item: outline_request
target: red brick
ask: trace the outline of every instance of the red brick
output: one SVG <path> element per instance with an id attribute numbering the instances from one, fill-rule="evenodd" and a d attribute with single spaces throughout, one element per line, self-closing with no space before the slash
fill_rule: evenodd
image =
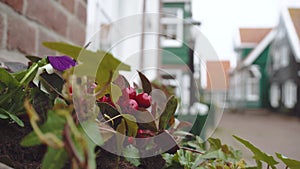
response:
<path id="1" fill-rule="evenodd" d="M 2 44 L 4 36 L 4 18 L 1 14 L 0 17 L 0 48 L 2 48 Z"/>
<path id="2" fill-rule="evenodd" d="M 83 23 L 86 24 L 87 11 L 86 10 L 86 4 L 85 4 L 78 2 L 77 11 L 76 15 L 79 20 Z"/>
<path id="3" fill-rule="evenodd" d="M 57 39 L 47 32 L 40 30 L 39 29 L 39 33 L 38 48 L 38 54 L 39 56 L 50 55 L 55 55 L 55 51 L 49 49 L 45 47 L 44 47 L 42 43 L 45 42 L 49 42 L 56 41 Z"/>
<path id="4" fill-rule="evenodd" d="M 39 22 L 40 23 L 53 30 L 61 35 L 66 36 L 67 24 L 67 17 L 63 12 L 58 9 L 55 3 L 50 0 L 42 0 L 44 1 L 38 0 L 29 0 L 28 3 L 26 15 L 30 18 Z"/>
<path id="5" fill-rule="evenodd" d="M 10 6 L 16 11 L 20 13 L 22 12 L 23 6 L 23 0 L 0 0 L 2 2 Z"/>
<path id="6" fill-rule="evenodd" d="M 60 0 L 60 2 L 66 9 L 72 13 L 74 13 L 75 0 Z"/>
<path id="7" fill-rule="evenodd" d="M 36 31 L 34 27 L 28 24 L 28 22 L 24 21 L 18 17 L 12 16 L 8 16 L 8 23 L 7 42 L 7 48 L 11 50 L 17 49 L 18 50 L 26 54 L 35 54 L 35 46 L 36 42 L 35 41 L 36 35 Z"/>
<path id="8" fill-rule="evenodd" d="M 68 24 L 69 32 L 68 39 L 69 39 L 73 42 L 79 45 L 82 45 L 83 47 L 85 40 L 85 27 L 82 23 L 77 21 L 78 20 L 73 19 L 69 21 L 69 26 Z"/>

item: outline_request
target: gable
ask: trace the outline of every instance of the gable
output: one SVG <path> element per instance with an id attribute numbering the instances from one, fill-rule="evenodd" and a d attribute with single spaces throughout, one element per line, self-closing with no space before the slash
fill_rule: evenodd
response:
<path id="1" fill-rule="evenodd" d="M 292 21 L 298 37 L 299 40 L 300 38 L 300 8 L 289 8 L 288 10 Z"/>
<path id="2" fill-rule="evenodd" d="M 241 44 L 246 43 L 250 44 L 253 43 L 257 44 L 261 42 L 264 38 L 272 29 L 270 28 L 240 28 L 239 31 Z"/>
<path id="3" fill-rule="evenodd" d="M 297 62 L 300 62 L 300 44 L 299 40 L 300 28 L 299 21 L 300 23 L 300 17 L 299 8 L 283 8 L 281 15 L 282 14 L 284 27 L 287 32 L 287 36 L 293 52 Z"/>
<path id="4" fill-rule="evenodd" d="M 254 61 L 258 59 L 260 55 L 261 55 L 274 39 L 276 35 L 276 31 L 274 30 L 272 30 L 261 42 L 256 48 L 251 51 L 251 52 L 243 61 L 243 66 L 247 66 L 251 65 Z"/>

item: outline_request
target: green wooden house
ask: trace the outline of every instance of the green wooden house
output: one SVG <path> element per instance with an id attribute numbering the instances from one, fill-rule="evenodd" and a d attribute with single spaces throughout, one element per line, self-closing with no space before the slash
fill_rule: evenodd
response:
<path id="1" fill-rule="evenodd" d="M 240 29 L 240 45 L 235 48 L 238 54 L 238 64 L 236 68 L 230 72 L 230 86 L 229 95 L 230 107 L 234 109 L 255 108 L 268 108 L 269 96 L 268 92 L 269 84 L 269 78 L 266 69 L 268 57 L 270 50 L 270 46 L 276 35 L 275 30 L 267 29 L 248 28 Z"/>
<path id="2" fill-rule="evenodd" d="M 181 98 L 181 102 L 184 109 L 189 107 L 193 101 L 190 93 L 195 93 L 190 90 L 193 82 L 194 80 L 191 74 L 194 73 L 193 51 L 193 47 L 195 40 L 192 34 L 193 25 L 200 25 L 200 22 L 196 22 L 192 20 L 191 4 L 191 0 L 162 0 L 162 15 L 160 20 L 161 26 L 161 35 L 160 39 L 161 53 L 160 63 L 159 64 L 163 71 L 159 72 L 163 83 L 165 84 L 174 86 L 176 94 Z"/>

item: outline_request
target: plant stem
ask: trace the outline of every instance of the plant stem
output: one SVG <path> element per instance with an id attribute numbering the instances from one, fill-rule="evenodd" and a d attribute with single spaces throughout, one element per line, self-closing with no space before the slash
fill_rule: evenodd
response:
<path id="1" fill-rule="evenodd" d="M 196 150 L 189 148 L 185 147 L 181 147 L 179 148 L 185 150 L 190 151 L 195 153 L 202 154 L 203 156 L 204 153 L 197 150 Z"/>
<path id="2" fill-rule="evenodd" d="M 80 158 L 78 152 L 76 150 L 75 146 L 72 141 L 70 131 L 70 127 L 66 123 L 63 134 L 65 141 L 65 147 L 71 157 L 75 157 L 74 158 L 77 164 L 80 168 L 84 168 L 84 169 L 88 167 L 80 160 Z"/>
<path id="3" fill-rule="evenodd" d="M 109 79 L 104 85 L 99 92 L 95 93 L 96 98 L 97 98 L 103 95 L 105 90 L 108 88 L 112 80 L 112 76 L 113 76 L 112 72 L 110 70 L 110 74 Z"/>
<path id="4" fill-rule="evenodd" d="M 30 75 L 38 68 L 38 64 L 34 64 L 29 70 L 26 74 L 22 79 L 20 82 L 21 85 L 25 82 Z"/>

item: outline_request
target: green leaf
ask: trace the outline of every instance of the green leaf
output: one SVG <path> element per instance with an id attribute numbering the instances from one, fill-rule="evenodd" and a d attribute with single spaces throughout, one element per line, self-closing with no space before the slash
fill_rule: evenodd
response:
<path id="1" fill-rule="evenodd" d="M 300 161 L 299 161 L 292 159 L 286 157 L 281 154 L 277 153 L 276 152 L 276 156 L 287 166 L 291 169 L 299 169 L 300 167 Z"/>
<path id="2" fill-rule="evenodd" d="M 98 144 L 94 144 L 96 143 L 90 139 L 88 139 L 90 138 L 86 136 L 85 138 L 86 138 L 88 145 L 88 168 L 91 169 L 96 169 L 96 156 L 95 149 L 97 145 Z"/>
<path id="3" fill-rule="evenodd" d="M 157 146 L 158 147 L 162 149 L 163 151 L 166 147 L 170 147 L 171 148 L 167 151 L 167 153 L 171 153 L 172 154 L 176 153 L 177 150 L 179 150 L 179 147 L 173 136 L 171 135 L 170 134 L 167 130 L 165 130 L 163 131 L 158 134 L 160 136 L 158 137 L 154 137 L 154 141 Z M 171 147 L 169 146 L 171 145 L 174 147 Z"/>
<path id="4" fill-rule="evenodd" d="M 81 126 L 84 131 L 83 132 L 87 135 L 90 140 L 91 138 L 91 141 L 98 145 L 102 145 L 103 143 L 103 139 L 102 139 L 100 134 L 99 131 L 98 126 L 96 122 L 96 121 L 92 120 L 94 121 L 86 121 L 81 123 Z"/>
<path id="5" fill-rule="evenodd" d="M 220 159 L 225 161 L 227 160 L 226 156 L 223 151 L 219 149 L 219 150 L 212 151 L 210 152 L 205 153 L 207 154 L 201 155 L 201 158 L 206 159 Z"/>
<path id="6" fill-rule="evenodd" d="M 114 84 L 111 84 L 111 96 L 113 103 L 117 103 L 117 102 L 122 95 L 122 91 L 121 91 L 120 87 Z"/>
<path id="7" fill-rule="evenodd" d="M 14 73 L 14 77 L 21 83 L 23 84 L 21 85 L 27 85 L 34 79 L 36 74 L 38 70 L 39 65 L 36 63 L 34 63 L 34 64 L 30 66 L 30 68 L 24 71 L 20 72 Z"/>
<path id="8" fill-rule="evenodd" d="M 234 138 L 243 144 L 254 154 L 253 159 L 257 160 L 258 161 L 263 161 L 265 162 L 269 165 L 274 169 L 276 168 L 275 165 L 279 163 L 272 157 L 273 156 L 267 155 L 267 154 L 263 152 L 248 141 L 233 135 Z"/>
<path id="9" fill-rule="evenodd" d="M 41 74 L 39 78 L 40 80 L 40 81 L 49 93 L 52 92 L 54 92 L 59 95 L 63 97 L 62 90 L 63 86 L 65 82 L 64 81 L 60 76 L 55 73 L 51 74 L 45 72 Z"/>
<path id="10" fill-rule="evenodd" d="M 82 49 L 82 47 L 76 46 L 61 42 L 43 42 L 43 45 L 48 48 L 59 52 L 67 55 L 75 59 L 79 56 L 80 52 Z"/>
<path id="11" fill-rule="evenodd" d="M 24 124 L 22 120 L 20 119 L 15 115 L 2 108 L 0 108 L 0 113 L 3 114 L 7 114 L 12 120 L 16 122 L 19 126 L 24 127 Z"/>
<path id="12" fill-rule="evenodd" d="M 96 123 L 89 121 L 85 121 L 79 128 L 79 130 L 84 137 L 84 138 L 87 143 L 88 161 L 88 169 L 96 169 L 96 156 L 95 149 L 97 145 L 101 145 L 103 142 L 103 141 L 99 133 L 99 131 L 97 128 L 97 127 Z M 82 159 L 84 156 L 82 149 L 82 146 L 79 144 L 81 143 L 76 142 L 76 147 L 78 152 L 81 152 Z M 87 133 L 88 131 L 89 133 L 89 134 Z"/>
<path id="13" fill-rule="evenodd" d="M 63 168 L 68 158 L 67 152 L 66 152 L 64 148 L 56 149 L 49 147 L 45 155 L 44 156 L 42 163 L 42 169 L 58 169 Z"/>
<path id="14" fill-rule="evenodd" d="M 158 131 L 157 126 L 155 122 L 155 118 L 153 116 L 149 111 L 145 110 L 146 111 L 142 111 L 134 114 L 134 118 L 135 116 L 137 123 L 138 121 L 138 126 L 144 129 L 148 129 L 154 131 L 154 132 Z"/>
<path id="15" fill-rule="evenodd" d="M 220 149 L 222 146 L 220 139 L 210 138 L 209 137 L 208 141 L 210 144 L 210 151 L 214 151 Z"/>
<path id="16" fill-rule="evenodd" d="M 41 57 L 30 55 L 29 55 L 25 56 L 25 57 L 32 62 L 35 62 L 36 63 L 42 59 Z"/>
<path id="17" fill-rule="evenodd" d="M 164 111 L 163 112 L 160 117 L 159 124 L 159 129 L 164 130 L 162 129 L 166 129 L 169 123 L 170 118 L 171 119 L 175 112 L 176 111 L 178 102 L 176 97 L 174 96 L 172 96 L 169 98 Z"/>
<path id="18" fill-rule="evenodd" d="M 152 86 L 150 81 L 148 79 L 144 74 L 138 71 L 139 76 L 141 80 L 142 84 L 143 91 L 148 94 L 150 94 L 152 90 Z"/>
<path id="19" fill-rule="evenodd" d="M 66 121 L 63 117 L 58 115 L 55 111 L 49 111 L 47 120 L 40 128 L 43 133 L 51 132 L 51 133 L 55 134 L 58 138 L 62 138 L 62 132 Z M 25 147 L 33 146 L 41 144 L 41 142 L 35 132 L 32 132 L 27 135 L 21 140 L 21 145 Z"/>
<path id="20" fill-rule="evenodd" d="M 24 127 L 24 125 L 23 121 L 16 116 L 16 115 L 10 113 L 8 114 L 11 119 L 16 122 L 19 126 Z"/>
<path id="21" fill-rule="evenodd" d="M 100 110 L 100 112 L 105 119 L 106 120 L 110 120 L 115 117 L 121 114 L 120 113 L 120 112 L 113 107 L 107 103 L 102 102 L 98 102 L 97 105 L 99 106 Z M 108 123 L 115 128 L 120 122 L 121 120 L 121 118 L 117 118 L 113 120 Z"/>
<path id="22" fill-rule="evenodd" d="M 1 68 L 0 69 L 0 81 L 6 85 L 7 87 L 12 88 L 19 86 L 19 82 L 8 72 L 5 69 Z"/>
<path id="23" fill-rule="evenodd" d="M 122 119 L 120 124 L 117 126 L 116 130 L 118 133 L 116 135 L 117 148 L 117 152 L 121 152 L 123 149 L 123 145 L 126 135 L 126 124 L 124 119 Z"/>
<path id="24" fill-rule="evenodd" d="M 8 119 L 10 117 L 4 114 L 0 114 L 0 119 Z"/>
<path id="25" fill-rule="evenodd" d="M 116 132 L 113 128 L 108 125 L 107 125 L 104 123 L 99 122 L 98 125 L 99 131 L 103 140 L 103 142 L 105 142 L 110 139 L 110 138 L 116 134 Z"/>
<path id="26" fill-rule="evenodd" d="M 137 167 L 141 164 L 139 160 L 139 150 L 135 147 L 133 145 L 129 145 L 123 149 L 123 155 L 127 161 L 131 163 L 132 164 Z"/>
<path id="27" fill-rule="evenodd" d="M 130 136 L 135 137 L 137 133 L 138 127 L 138 125 L 137 125 L 135 117 L 129 114 L 122 114 L 123 117 L 125 121 L 127 128 L 127 136 Z"/>

